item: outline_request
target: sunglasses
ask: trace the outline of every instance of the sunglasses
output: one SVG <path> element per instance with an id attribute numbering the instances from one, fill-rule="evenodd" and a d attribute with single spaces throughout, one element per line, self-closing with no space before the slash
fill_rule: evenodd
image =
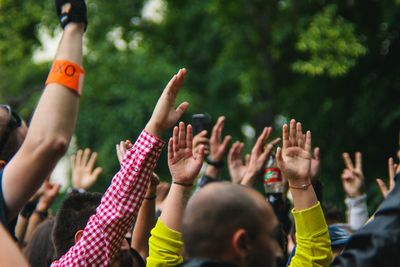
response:
<path id="1" fill-rule="evenodd" d="M 16 129 L 22 125 L 22 120 L 20 116 L 14 111 L 13 111 L 9 105 L 0 105 L 0 108 L 7 110 L 8 114 L 8 119 L 6 127 L 4 134 L 0 137 L 0 151 L 2 151 L 9 138 L 11 133 Z"/>

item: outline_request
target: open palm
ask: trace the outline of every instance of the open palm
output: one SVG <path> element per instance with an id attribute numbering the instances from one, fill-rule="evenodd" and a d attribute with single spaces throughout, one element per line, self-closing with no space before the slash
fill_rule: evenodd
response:
<path id="1" fill-rule="evenodd" d="M 287 125 L 283 125 L 283 149 L 278 149 L 277 158 L 277 162 L 279 167 L 284 175 L 289 181 L 290 184 L 304 184 L 304 182 L 309 181 L 311 172 L 311 133 L 309 130 L 306 134 L 306 138 L 303 136 L 301 123 L 296 124 L 296 120 L 291 120 L 290 125 L 290 133 Z"/>
<path id="2" fill-rule="evenodd" d="M 200 171 L 203 162 L 204 156 L 204 149 L 203 145 L 199 150 L 199 153 L 195 155 L 193 153 L 193 144 L 192 146 L 193 139 L 192 126 L 188 125 L 185 134 L 185 124 L 182 122 L 180 122 L 179 127 L 175 127 L 173 131 L 173 137 L 169 139 L 168 148 L 168 163 L 171 175 L 174 182 L 185 183 L 192 184 L 196 177 Z"/>

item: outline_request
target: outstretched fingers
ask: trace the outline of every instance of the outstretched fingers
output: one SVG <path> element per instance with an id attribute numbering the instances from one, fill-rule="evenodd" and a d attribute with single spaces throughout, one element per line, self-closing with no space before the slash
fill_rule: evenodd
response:
<path id="1" fill-rule="evenodd" d="M 312 142 L 311 131 L 307 131 L 306 133 L 306 137 L 305 141 L 304 150 L 308 152 L 309 153 L 311 153 Z"/>
<path id="2" fill-rule="evenodd" d="M 346 167 L 348 169 L 353 170 L 354 168 L 352 161 L 348 153 L 346 152 L 342 154 L 343 159 Z"/>
<path id="3" fill-rule="evenodd" d="M 193 130 L 191 125 L 189 124 L 187 125 L 186 134 L 186 148 L 189 148 L 191 152 L 193 149 Z M 202 145 L 203 149 L 204 152 L 204 145 Z"/>

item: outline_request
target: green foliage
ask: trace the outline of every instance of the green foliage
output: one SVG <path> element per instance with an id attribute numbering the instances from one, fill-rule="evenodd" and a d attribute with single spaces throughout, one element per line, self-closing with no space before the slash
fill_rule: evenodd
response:
<path id="1" fill-rule="evenodd" d="M 367 50 L 356 35 L 354 25 L 337 14 L 337 5 L 328 5 L 313 18 L 308 27 L 300 36 L 299 40 L 295 47 L 300 51 L 310 54 L 310 60 L 298 60 L 293 65 L 293 70 L 302 73 L 313 75 L 318 75 L 327 74 L 332 77 L 345 75 L 356 63 L 359 57 L 366 54 Z"/>

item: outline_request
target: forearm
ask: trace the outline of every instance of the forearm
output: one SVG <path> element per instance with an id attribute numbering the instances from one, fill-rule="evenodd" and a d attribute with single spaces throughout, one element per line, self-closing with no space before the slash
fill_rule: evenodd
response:
<path id="1" fill-rule="evenodd" d="M 8 267 L 21 266 L 19 267 L 28 266 L 28 264 L 22 254 L 18 248 L 15 243 L 7 233 L 1 224 L 0 225 L 0 258 L 1 266 Z"/>
<path id="2" fill-rule="evenodd" d="M 26 218 L 20 215 L 19 214 L 18 219 L 15 229 L 15 236 L 17 237 L 19 246 L 22 247 L 24 242 L 25 237 L 28 226 L 28 224 L 29 220 Z"/>
<path id="3" fill-rule="evenodd" d="M 31 121 L 29 130 L 25 140 L 21 148 L 5 169 L 3 183 L 4 189 L 4 197 L 8 208 L 7 215 L 9 219 L 12 219 L 40 186 L 44 180 L 54 168 L 59 159 L 65 152 L 71 137 L 74 131 L 79 107 L 79 97 L 77 93 L 60 84 L 54 83 L 50 83 L 46 87 L 40 99 Z M 82 49 L 83 27 L 72 23 L 65 28 L 56 57 L 56 59 L 64 59 L 82 65 Z M 15 187 L 14 184 L 22 184 L 25 186 Z"/>
<path id="4" fill-rule="evenodd" d="M 332 254 L 328 230 L 320 204 L 316 203 L 317 204 L 301 211 L 293 211 L 296 229 L 296 239 L 297 243 L 296 252 L 290 264 L 291 267 L 300 266 L 329 266 L 332 259 Z"/>
<path id="5" fill-rule="evenodd" d="M 352 198 L 349 198 L 351 197 L 346 198 L 345 203 L 347 208 L 346 212 L 348 221 L 348 223 L 352 229 L 356 231 L 357 230 L 363 226 L 368 220 L 367 196 L 364 194 L 358 197 Z"/>
<path id="6" fill-rule="evenodd" d="M 122 241 L 133 219 L 137 214 L 147 188 L 149 178 L 152 174 L 164 143 L 144 131 L 140 136 L 132 148 L 125 154 L 121 170 L 114 177 L 111 184 L 102 198 L 101 203 L 96 210 L 96 214 L 89 219 L 88 223 L 83 232 L 81 239 L 57 262 L 53 263 L 53 266 L 61 266 L 72 259 L 78 258 L 87 264 L 92 265 L 107 265 L 119 249 Z M 88 248 L 94 249 L 95 253 L 91 255 L 87 253 Z M 95 248 L 91 247 L 93 243 L 97 244 Z"/>
<path id="7" fill-rule="evenodd" d="M 302 183 L 294 183 L 289 180 L 289 187 L 291 194 L 293 198 L 293 202 L 294 210 L 297 211 L 301 211 L 305 209 L 307 209 L 316 205 L 318 201 L 317 197 L 315 193 L 314 189 L 309 180 Z M 304 187 L 302 186 L 305 185 Z"/>
<path id="8" fill-rule="evenodd" d="M 219 176 L 220 170 L 218 167 L 213 166 L 209 164 L 208 163 L 205 174 L 206 175 L 217 180 Z"/>
<path id="9" fill-rule="evenodd" d="M 160 219 L 164 224 L 166 226 L 171 229 L 175 231 L 181 232 L 183 216 L 183 213 L 187 203 L 191 195 L 191 187 L 187 187 L 179 185 L 172 183 L 169 193 L 164 203 L 164 207 Z"/>
<path id="10" fill-rule="evenodd" d="M 37 212 L 34 212 L 31 217 L 30 217 L 28 226 L 24 240 L 27 243 L 29 243 L 31 239 L 33 234 L 36 229 L 44 220 Z M 43 212 L 45 212 L 44 210 Z"/>
<path id="11" fill-rule="evenodd" d="M 155 199 L 145 199 L 140 208 L 134 229 L 132 233 L 132 240 L 131 247 L 137 251 L 141 255 L 144 260 L 148 257 L 150 232 L 155 226 Z"/>

